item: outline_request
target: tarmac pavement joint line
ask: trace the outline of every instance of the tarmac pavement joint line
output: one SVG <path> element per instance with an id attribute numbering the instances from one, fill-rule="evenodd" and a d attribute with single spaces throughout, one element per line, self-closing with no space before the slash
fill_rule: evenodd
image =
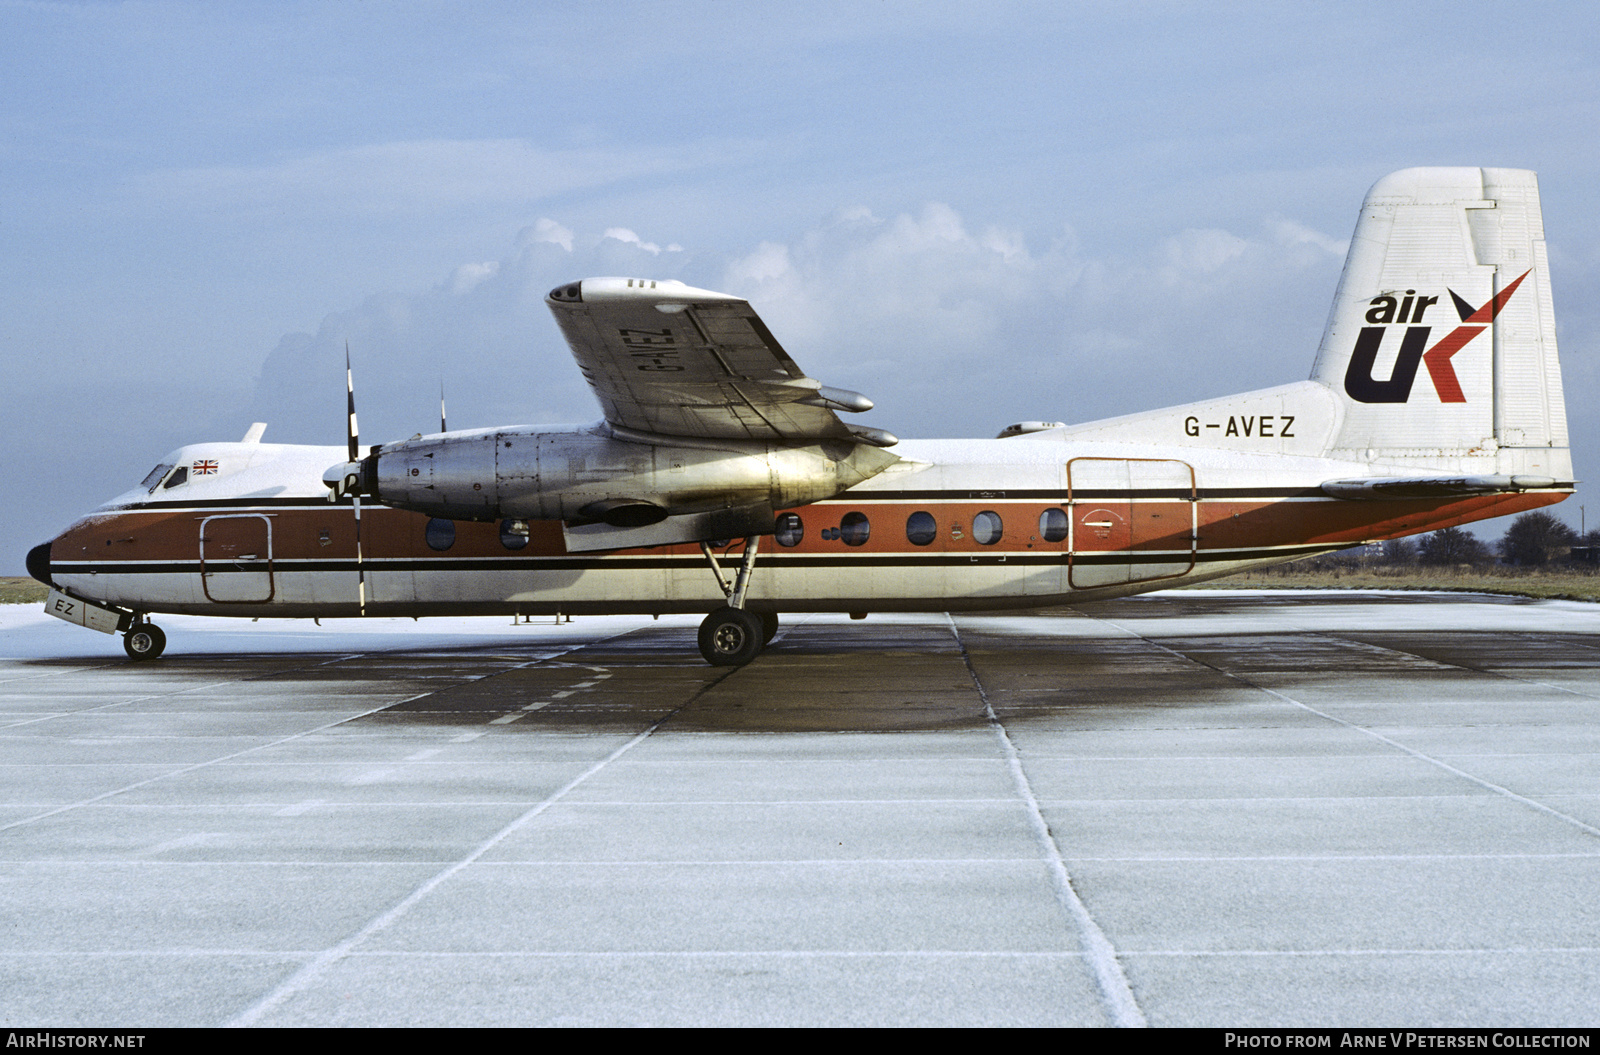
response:
<path id="1" fill-rule="evenodd" d="M 39 722 L 94 713 L 152 700 L 178 696 L 188 693 L 249 682 L 331 665 L 351 659 L 361 657 L 364 653 L 344 653 L 322 661 L 305 666 L 213 682 L 201 685 L 192 685 L 166 692 L 138 696 L 91 708 L 69 711 L 63 711 L 0 725 L 0 732 Z M 125 664 L 109 663 L 91 667 L 75 668 L 69 671 L 53 672 L 60 674 L 125 667 Z M 5 685 L 10 681 L 30 679 L 10 679 L 0 683 Z M 35 675 L 41 677 L 54 675 Z"/>
<path id="2" fill-rule="evenodd" d="M 944 613 L 964 664 L 984 706 L 985 716 L 1004 754 L 1016 792 L 1026 806 L 1028 818 L 1051 874 L 1056 898 L 1076 925 L 1085 957 L 1093 969 L 1108 1016 L 1116 1027 L 1142 1028 L 1148 1025 L 1118 960 L 1117 951 L 1093 918 L 1074 889 L 1059 848 L 1045 820 L 1020 761 L 1019 754 L 992 706 L 954 621 L 949 613 Z"/>
<path id="3" fill-rule="evenodd" d="M 105 669 L 123 664 L 107 662 L 99 664 L 92 664 L 79 667 L 73 667 L 47 671 L 42 673 L 30 674 L 19 677 L 5 678 L 0 678 L 0 686 L 9 685 L 16 682 L 69 675 L 89 671 Z"/>
<path id="4" fill-rule="evenodd" d="M 1589 835 L 1600 837 L 1600 829 L 1560 811 L 1458 768 L 1365 727 L 1317 709 L 1276 690 L 1258 684 L 1245 677 L 1179 651 L 1135 631 L 1106 619 L 1099 618 L 1100 622 L 1139 638 L 1154 647 L 1186 661 L 1205 667 L 1237 682 L 1272 696 L 1321 718 L 1363 734 L 1429 764 L 1575 827 Z M 1395 649 L 1383 649 L 1396 654 L 1410 655 Z M 1384 648 L 1361 643 L 1367 648 Z M 1448 663 L 1466 671 L 1472 669 Z M 1490 670 L 1496 676 L 1510 677 Z"/>
<path id="5" fill-rule="evenodd" d="M 1600 700 L 1599 696 L 1549 682 L 1541 681 L 1486 667 L 1476 667 L 1460 662 L 1421 657 L 1409 652 L 1326 631 L 1310 631 L 1318 636 L 1372 652 L 1381 652 L 1415 658 L 1425 659 L 1442 667 L 1479 674 L 1485 674 L 1576 696 L 1586 700 Z M 1583 647 L 1595 648 L 1585 644 Z"/>
<path id="6" fill-rule="evenodd" d="M 539 803 L 528 810 L 481 843 L 462 859 L 442 870 L 342 942 L 319 953 L 311 961 L 265 996 L 224 1024 L 227 1028 L 241 1028 L 256 1024 L 261 1018 L 313 984 L 332 967 L 350 956 L 358 945 L 389 927 L 440 886 L 479 860 L 492 849 L 533 821 L 575 789 L 649 737 L 666 722 L 704 694 L 740 669 L 733 667 L 704 685 L 676 708 L 661 717 Z"/>
<path id="7" fill-rule="evenodd" d="M 0 832 L 5 831 L 112 798 L 154 783 L 285 744 L 367 716 L 430 694 L 424 693 L 401 700 L 385 704 L 354 715 L 347 716 L 264 743 L 201 762 L 182 767 L 72 803 L 65 804 L 46 811 L 1 825 Z"/>
<path id="8" fill-rule="evenodd" d="M 593 665 L 559 662 L 558 657 L 588 646 L 605 642 L 632 632 L 628 630 L 595 641 L 577 645 L 552 655 L 533 659 L 473 680 L 482 680 L 515 670 L 540 665 L 551 667 L 573 667 L 589 671 L 594 675 L 593 680 L 576 683 L 572 689 L 554 692 L 544 699 L 538 700 L 489 720 L 488 725 L 504 725 L 517 722 L 528 713 L 542 709 L 550 704 L 602 683 L 614 675 L 607 668 Z M 458 736 L 451 742 L 467 742 Z"/>
<path id="9" fill-rule="evenodd" d="M 6 731 L 41 722 L 96 713 L 152 700 L 174 697 L 191 692 L 218 688 L 239 683 L 242 679 L 229 679 L 195 686 L 188 686 L 168 692 L 150 694 L 133 697 L 98 706 L 76 710 L 65 710 L 6 723 L 0 726 L 0 732 Z"/>
<path id="10" fill-rule="evenodd" d="M 96 707 L 70 711 L 63 711 L 4 724 L 0 731 L 7 730 L 39 722 L 94 713 L 152 700 L 173 697 L 188 693 L 248 682 L 287 673 L 293 673 L 329 665 L 356 657 L 361 654 L 343 654 L 331 659 L 306 666 L 214 682 L 201 685 L 192 685 L 166 692 L 143 695 Z M 120 665 L 109 663 L 93 667 L 77 668 L 72 671 L 55 672 L 61 674 L 93 670 L 110 669 Z"/>
<path id="11" fill-rule="evenodd" d="M 130 792 L 153 783 L 274 747 L 435 694 L 439 690 L 429 690 L 258 745 L 212 759 L 179 768 L 72 803 L 64 804 L 49 810 L 0 825 L 0 833 Z M 344 652 L 316 663 L 199 686 L 192 686 L 166 693 L 152 694 L 80 711 L 64 712 L 29 721 L 88 713 L 219 686 L 268 679 L 295 672 L 334 665 L 369 656 L 400 650 L 403 646 L 366 652 Z M 554 660 L 592 644 L 622 636 L 630 631 L 623 631 L 595 642 L 584 642 L 525 661 L 507 669 L 517 669 Z M 480 680 L 493 674 L 471 679 Z"/>

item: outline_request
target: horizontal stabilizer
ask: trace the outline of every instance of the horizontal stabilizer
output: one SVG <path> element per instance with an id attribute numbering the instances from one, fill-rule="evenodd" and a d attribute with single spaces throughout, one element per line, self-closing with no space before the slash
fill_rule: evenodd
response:
<path id="1" fill-rule="evenodd" d="M 1502 493 L 1513 493 L 1555 487 L 1557 482 L 1553 479 L 1539 476 L 1493 474 L 1442 478 L 1436 477 L 1392 477 L 1325 481 L 1320 488 L 1331 496 L 1342 499 L 1366 500 L 1439 499 L 1466 496 Z"/>

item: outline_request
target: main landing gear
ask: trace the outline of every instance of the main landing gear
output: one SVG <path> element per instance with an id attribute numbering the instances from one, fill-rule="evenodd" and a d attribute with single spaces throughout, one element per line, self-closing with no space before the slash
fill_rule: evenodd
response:
<path id="1" fill-rule="evenodd" d="M 730 584 L 725 580 L 710 543 L 702 542 L 700 547 L 729 603 L 709 613 L 699 628 L 698 644 L 703 657 L 713 666 L 742 666 L 752 661 L 775 635 L 779 627 L 778 615 L 771 612 L 752 612 L 745 607 L 745 595 L 754 567 L 760 536 L 746 537 L 743 558 L 734 582 Z"/>
<path id="2" fill-rule="evenodd" d="M 154 659 L 162 654 L 166 645 L 166 636 L 162 630 L 153 623 L 140 621 L 134 623 L 125 634 L 123 643 L 126 652 L 130 659 L 136 662 Z"/>

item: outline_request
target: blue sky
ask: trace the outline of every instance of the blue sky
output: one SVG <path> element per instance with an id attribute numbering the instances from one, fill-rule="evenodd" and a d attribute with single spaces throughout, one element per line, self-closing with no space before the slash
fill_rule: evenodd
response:
<path id="1" fill-rule="evenodd" d="M 1383 173 L 1418 164 L 1504 165 L 1540 171 L 1578 476 L 1600 463 L 1600 417 L 1591 410 L 1600 310 L 1600 15 L 1588 4 L 786 3 L 0 3 L 0 352 L 12 396 L 4 406 L 9 514 L 0 525 L 0 571 L 21 573 L 22 554 L 185 442 L 238 438 L 252 419 L 269 421 L 267 440 L 341 443 L 343 341 L 354 355 L 365 441 L 430 429 L 442 380 L 455 426 L 586 420 L 599 416 L 539 298 L 556 283 L 595 273 L 672 277 L 749 296 L 794 356 L 823 382 L 865 391 L 879 403 L 866 422 L 906 436 L 989 435 L 1018 418 L 1081 420 L 1305 378 L 1363 193 Z M 1556 509 L 1576 526 L 1583 494 Z"/>

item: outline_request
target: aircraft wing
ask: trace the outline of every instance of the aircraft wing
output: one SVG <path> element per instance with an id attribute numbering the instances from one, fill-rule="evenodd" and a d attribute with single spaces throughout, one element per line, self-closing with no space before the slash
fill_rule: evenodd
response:
<path id="1" fill-rule="evenodd" d="M 545 300 L 612 426 L 651 435 L 809 443 L 830 439 L 883 447 L 898 442 L 888 432 L 844 423 L 835 412 L 869 410 L 873 402 L 858 393 L 827 387 L 807 376 L 780 345 L 747 301 L 731 295 L 693 288 L 680 282 L 594 277 L 555 288 Z"/>

